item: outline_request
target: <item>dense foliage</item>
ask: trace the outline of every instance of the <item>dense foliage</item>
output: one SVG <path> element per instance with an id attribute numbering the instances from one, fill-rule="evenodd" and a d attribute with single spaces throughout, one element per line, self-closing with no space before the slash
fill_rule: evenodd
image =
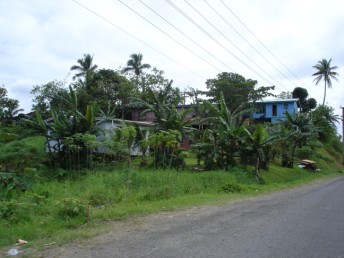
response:
<path id="1" fill-rule="evenodd" d="M 217 77 L 206 81 L 207 91 L 203 92 L 192 88 L 185 92 L 173 86 L 173 81 L 165 78 L 163 71 L 144 63 L 142 54 L 132 54 L 126 65 L 122 70 L 99 69 L 90 54 L 86 54 L 70 68 L 75 74 L 70 85 L 61 81 L 54 81 L 32 87 L 33 107 L 30 113 L 22 115 L 18 100 L 8 98 L 5 85 L 0 90 L 0 245 L 8 244 L 20 237 L 26 239 L 42 237 L 46 238 L 63 228 L 74 228 L 95 219 L 119 218 L 142 212 L 142 208 L 138 203 L 158 203 L 163 200 L 164 207 L 170 199 L 192 196 L 199 199 L 205 195 L 252 194 L 261 189 L 267 191 L 277 183 L 297 182 L 301 179 L 309 178 L 311 174 L 298 168 L 290 171 L 298 159 L 314 159 L 327 168 L 341 158 L 340 153 L 342 149 L 341 140 L 336 131 L 336 125 L 340 120 L 333 108 L 325 105 L 317 106 L 315 100 L 308 97 L 308 90 L 298 87 L 292 92 L 281 92 L 280 98 L 299 98 L 299 112 L 293 114 L 285 113 L 285 120 L 275 123 L 255 123 L 250 119 L 257 100 L 273 95 L 273 86 L 257 87 L 258 82 L 234 73 L 219 73 Z M 325 80 L 325 88 L 336 75 L 330 66 L 322 60 L 316 67 L 317 82 Z M 139 111 L 142 121 L 146 117 L 152 118 L 152 123 L 132 123 L 133 111 Z M 185 96 L 191 97 L 191 104 L 185 105 Z M 185 150 L 184 141 L 191 143 L 191 148 Z M 150 211 L 162 209 L 153 207 Z M 261 173 L 270 169 L 271 173 Z"/>
<path id="2" fill-rule="evenodd" d="M 337 159 L 341 148 L 340 139 L 336 132 L 336 123 L 340 120 L 331 107 L 323 105 L 316 107 L 316 102 L 309 98 L 307 90 L 298 87 L 292 92 L 281 92 L 280 97 L 284 98 L 299 97 L 299 112 L 295 114 L 286 113 L 284 121 L 272 124 L 254 124 L 250 119 L 256 101 L 268 96 L 274 96 L 271 92 L 275 87 L 256 87 L 258 82 L 234 73 L 220 73 L 216 78 L 205 81 L 208 91 L 202 92 L 195 89 L 182 93 L 179 88 L 173 86 L 173 81 L 165 78 L 163 71 L 144 63 L 142 54 L 132 54 L 123 70 L 99 69 L 91 55 L 86 54 L 70 68 L 75 74 L 72 83 L 66 87 L 66 82 L 52 81 L 32 88 L 33 103 L 32 112 L 26 115 L 20 114 L 19 101 L 8 98 L 6 88 L 0 86 L 0 199 L 10 201 L 13 193 L 29 190 L 36 181 L 69 178 L 79 178 L 88 170 L 94 170 L 101 167 L 115 168 L 124 164 L 130 167 L 138 165 L 133 160 L 134 154 L 141 158 L 140 166 L 156 169 L 182 169 L 188 166 L 186 160 L 195 154 L 194 170 L 231 170 L 237 166 L 255 176 L 257 182 L 264 183 L 260 175 L 260 169 L 269 169 L 270 161 L 279 162 L 284 167 L 293 167 L 296 160 L 303 158 L 317 158 L 324 157 L 316 152 L 322 147 Z M 317 75 L 317 82 L 324 79 L 326 85 L 330 85 L 329 79 L 337 75 L 330 66 L 326 72 L 318 64 L 315 69 L 320 69 Z M 154 120 L 146 126 L 131 122 L 132 111 L 140 110 L 140 118 L 150 115 Z M 60 216 L 75 216 L 65 208 L 70 205 L 81 206 L 76 199 L 62 200 Z M 105 127 L 106 123 L 113 123 L 121 121 L 120 127 Z M 191 142 L 191 149 L 185 149 L 182 144 L 186 140 Z M 192 104 L 185 105 L 186 94 L 192 98 Z M 334 161 L 326 156 L 328 162 Z"/>

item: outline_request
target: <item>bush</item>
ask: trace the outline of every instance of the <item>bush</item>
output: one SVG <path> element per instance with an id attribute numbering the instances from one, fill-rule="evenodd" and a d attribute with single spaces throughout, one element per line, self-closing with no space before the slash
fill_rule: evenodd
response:
<path id="1" fill-rule="evenodd" d="M 64 219 L 76 218 L 77 217 L 84 218 L 86 219 L 87 214 L 87 210 L 83 202 L 80 200 L 76 198 L 65 198 L 58 203 L 58 217 Z"/>
<path id="2" fill-rule="evenodd" d="M 20 172 L 24 171 L 26 167 L 34 167 L 42 162 L 42 158 L 37 149 L 22 141 L 14 141 L 0 146 L 0 163 L 3 165 L 1 166 L 4 172 Z"/>
<path id="3" fill-rule="evenodd" d="M 332 163 L 335 162 L 335 159 L 328 155 L 320 153 L 316 153 L 316 157 L 322 160 L 323 160 L 328 163 Z"/>
<path id="4" fill-rule="evenodd" d="M 307 146 L 303 146 L 303 147 L 297 149 L 296 152 L 296 156 L 300 159 L 307 159 L 311 157 L 311 156 L 314 152 L 311 147 Z"/>
<path id="5" fill-rule="evenodd" d="M 224 192 L 229 193 L 238 193 L 242 191 L 242 189 L 239 185 L 235 184 L 227 184 L 222 187 L 222 188 Z"/>
<path id="6" fill-rule="evenodd" d="M 11 201 L 0 201 L 0 218 L 6 220 L 12 224 L 16 224 L 22 221 L 27 221 L 30 219 L 28 209 L 28 205 L 22 203 L 18 203 Z"/>
<path id="7" fill-rule="evenodd" d="M 143 197 L 142 199 L 144 200 L 151 201 L 156 200 L 160 200 L 164 199 L 164 200 L 168 199 L 172 197 L 172 190 L 170 186 L 168 185 L 164 185 L 164 186 L 154 189 L 150 189 Z"/>

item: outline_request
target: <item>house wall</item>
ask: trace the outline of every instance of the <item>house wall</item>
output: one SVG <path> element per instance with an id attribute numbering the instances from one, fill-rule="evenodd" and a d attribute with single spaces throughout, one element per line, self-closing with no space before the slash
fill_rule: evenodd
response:
<path id="1" fill-rule="evenodd" d="M 259 103 L 259 105 L 265 105 L 265 113 L 253 113 L 253 119 L 258 119 L 263 117 L 266 119 L 271 119 L 272 124 L 273 123 L 278 122 L 278 120 L 285 120 L 285 113 L 287 112 L 291 114 L 296 113 L 297 113 L 297 104 L 294 100 L 293 102 L 274 102 L 268 103 L 270 102 L 264 103 Z M 277 110 L 276 114 L 273 114 L 273 106 L 276 106 Z"/>
<path id="2" fill-rule="evenodd" d="M 132 116 L 131 116 L 133 121 L 139 121 L 150 122 L 154 122 L 155 118 L 155 116 L 153 112 L 148 112 L 144 115 L 146 116 L 140 116 L 144 109 L 138 109 L 132 111 Z M 186 150 L 190 148 L 190 140 L 186 137 L 184 137 L 182 142 L 180 148 L 184 150 Z M 185 118 L 186 120 L 190 120 L 194 118 L 195 116 L 195 112 L 191 112 L 187 114 Z M 179 112 L 183 109 L 187 109 L 191 107 L 189 106 L 185 106 L 187 107 L 177 107 L 177 109 Z"/>
<path id="3" fill-rule="evenodd" d="M 121 128 L 123 126 L 122 123 L 115 121 L 105 121 L 99 126 L 104 130 L 105 134 L 106 135 L 98 136 L 97 138 L 99 142 L 101 142 L 113 131 L 117 128 Z M 131 155 L 136 156 L 141 156 L 142 154 L 142 153 L 138 147 L 134 147 L 134 145 L 131 149 Z M 101 144 L 98 147 L 98 153 L 107 153 L 106 147 Z M 146 128 L 149 126 L 139 125 L 140 129 Z M 148 137 L 148 132 L 146 132 L 146 137 Z"/>
<path id="4" fill-rule="evenodd" d="M 132 121 L 139 121 L 152 122 L 155 120 L 155 116 L 153 112 L 147 112 L 144 116 L 140 116 L 140 114 L 145 110 L 143 109 L 132 110 L 131 115 Z M 195 117 L 195 112 L 191 112 L 187 114 L 186 117 L 187 120 L 190 120 Z M 186 107 L 177 107 L 177 110 L 180 112 L 183 108 L 186 109 L 191 108 L 188 106 Z"/>

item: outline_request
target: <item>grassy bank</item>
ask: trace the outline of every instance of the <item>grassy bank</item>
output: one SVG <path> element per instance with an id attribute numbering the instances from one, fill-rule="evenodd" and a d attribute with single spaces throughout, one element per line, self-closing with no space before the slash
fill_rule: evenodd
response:
<path id="1" fill-rule="evenodd" d="M 271 164 L 270 170 L 261 172 L 265 184 L 257 184 L 251 173 L 237 168 L 227 171 L 198 172 L 165 170 L 161 171 L 124 168 L 112 171 L 98 171 L 88 172 L 75 179 L 41 181 L 25 192 L 16 192 L 11 199 L 16 201 L 0 203 L 0 211 L 2 215 L 0 222 L 0 245 L 5 246 L 15 243 L 18 238 L 24 239 L 32 243 L 47 243 L 55 241 L 59 243 L 94 235 L 105 229 L 106 221 L 121 219 L 136 215 L 143 215 L 161 211 L 168 211 L 188 207 L 213 203 L 223 203 L 228 201 L 287 188 L 322 178 L 341 175 L 342 171 L 340 165 L 329 166 L 317 173 L 311 172 L 297 168 L 292 169 L 282 168 L 276 164 Z"/>

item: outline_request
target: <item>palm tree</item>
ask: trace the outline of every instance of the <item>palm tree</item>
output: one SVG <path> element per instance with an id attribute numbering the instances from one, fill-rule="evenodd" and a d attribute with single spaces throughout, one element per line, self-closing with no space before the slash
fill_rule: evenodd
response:
<path id="1" fill-rule="evenodd" d="M 260 177 L 259 170 L 261 161 L 269 162 L 268 161 L 268 157 L 266 149 L 270 146 L 278 139 L 278 135 L 269 135 L 269 133 L 263 125 L 259 124 L 258 124 L 254 132 L 252 133 L 246 128 L 245 127 L 241 127 L 241 128 L 245 141 L 246 148 L 250 148 L 253 153 L 255 157 L 255 161 L 254 168 L 255 176 L 257 181 L 260 182 Z"/>
<path id="2" fill-rule="evenodd" d="M 325 104 L 326 92 L 327 85 L 330 89 L 332 85 L 331 79 L 335 79 L 337 81 L 339 80 L 335 77 L 338 76 L 338 73 L 333 70 L 335 70 L 339 67 L 335 66 L 331 67 L 331 60 L 333 59 L 325 60 L 327 59 L 322 59 L 320 62 L 319 60 L 317 64 L 313 66 L 317 71 L 316 73 L 312 74 L 312 76 L 316 76 L 314 80 L 315 82 L 316 80 L 316 85 L 321 81 L 323 80 L 325 83 L 323 105 Z"/>
<path id="3" fill-rule="evenodd" d="M 142 64 L 142 60 L 143 56 L 141 53 L 135 54 L 135 53 L 129 56 L 132 58 L 128 60 L 127 63 L 127 67 L 124 67 L 122 71 L 125 73 L 128 72 L 133 72 L 136 76 L 136 84 L 138 87 L 139 82 L 139 78 L 142 74 L 143 73 L 143 69 L 148 69 L 152 67 L 148 64 Z M 145 91 L 144 82 L 142 86 L 142 91 Z"/>
<path id="4" fill-rule="evenodd" d="M 75 79 L 78 77 L 86 77 L 91 75 L 91 74 L 95 72 L 98 67 L 99 66 L 95 65 L 92 64 L 93 60 L 93 56 L 92 56 L 89 54 L 84 54 L 84 58 L 76 60 L 79 65 L 74 65 L 69 69 L 72 71 L 77 71 L 77 74 L 72 78 Z"/>
<path id="5" fill-rule="evenodd" d="M 123 68 L 123 72 L 128 72 L 133 71 L 136 76 L 139 77 L 142 73 L 143 69 L 148 69 L 152 67 L 148 64 L 142 64 L 142 60 L 143 56 L 141 53 L 135 54 L 135 53 L 129 56 L 132 58 L 128 60 L 127 63 L 127 67 Z"/>

